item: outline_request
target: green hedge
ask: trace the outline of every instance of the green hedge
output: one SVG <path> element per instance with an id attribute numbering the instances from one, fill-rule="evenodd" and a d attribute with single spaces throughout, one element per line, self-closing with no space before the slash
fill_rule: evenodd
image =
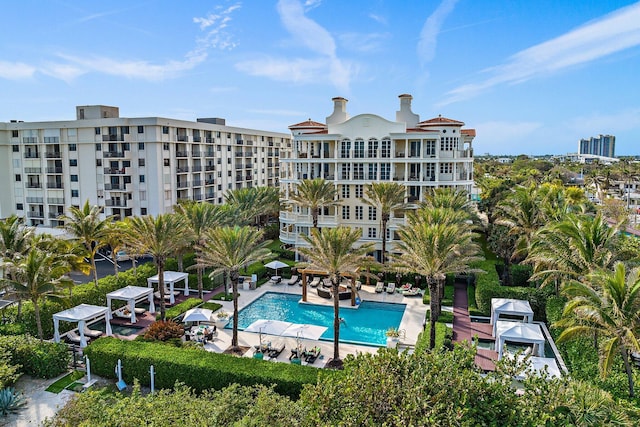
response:
<path id="1" fill-rule="evenodd" d="M 0 353 L 7 352 L 10 356 L 11 364 L 21 366 L 20 371 L 32 376 L 42 378 L 52 378 L 57 376 L 66 371 L 69 365 L 71 356 L 66 345 L 61 343 L 43 342 L 29 335 L 22 335 L 20 336 L 0 336 Z"/>
<path id="2" fill-rule="evenodd" d="M 174 319 L 190 309 L 198 306 L 203 303 L 203 300 L 196 298 L 188 298 L 188 299 L 166 310 L 166 319 Z M 160 313 L 157 313 L 155 318 L 160 319 Z"/>
<path id="3" fill-rule="evenodd" d="M 442 302 L 442 306 L 453 306 L 455 289 L 453 283 L 449 284 L 447 283 L 445 286 L 443 299 Z M 423 304 L 430 304 L 430 294 L 428 288 L 424 290 L 423 297 Z"/>
<path id="4" fill-rule="evenodd" d="M 212 310 L 214 312 L 215 312 L 221 308 L 222 308 L 222 305 L 217 303 L 211 302 L 205 302 L 204 304 L 203 302 L 202 308 L 204 308 Z"/>
<path id="5" fill-rule="evenodd" d="M 512 286 L 516 286 L 523 287 L 533 286 L 533 284 L 528 281 L 532 274 L 532 267 L 528 265 L 518 264 L 512 264 L 510 270 Z"/>
<path id="6" fill-rule="evenodd" d="M 125 341 L 107 337 L 98 339 L 87 347 L 84 352 L 90 358 L 93 372 L 97 375 L 109 378 L 115 378 L 114 370 L 118 359 L 122 359 L 124 381 L 132 384 L 135 377 L 144 385 L 150 384 L 149 367 L 153 365 L 156 373 L 155 384 L 157 388 L 172 388 L 178 380 L 199 392 L 208 389 L 220 389 L 235 383 L 247 386 L 262 384 L 268 386 L 275 383 L 275 391 L 282 395 L 297 399 L 305 384 L 316 384 L 321 370 L 313 367 L 271 362 L 204 351 L 198 349 L 178 348 L 162 344 L 138 341 Z M 332 373 L 323 372 L 324 376 Z"/>

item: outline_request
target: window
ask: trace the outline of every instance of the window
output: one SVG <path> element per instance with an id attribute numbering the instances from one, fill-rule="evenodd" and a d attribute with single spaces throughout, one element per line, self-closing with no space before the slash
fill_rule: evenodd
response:
<path id="1" fill-rule="evenodd" d="M 142 216 L 147 215 L 147 208 L 142 207 L 140 210 Z"/>
<path id="2" fill-rule="evenodd" d="M 124 176 L 123 178 L 124 184 L 130 184 L 131 182 L 131 176 Z"/>
<path id="3" fill-rule="evenodd" d="M 368 140 L 368 149 L 367 156 L 370 158 L 375 158 L 377 157 L 378 147 L 378 140 L 373 138 Z"/>
<path id="4" fill-rule="evenodd" d="M 129 126 L 121 126 L 121 134 L 127 134 L 131 133 L 129 131 Z"/>
<path id="5" fill-rule="evenodd" d="M 362 198 L 363 196 L 363 190 L 364 186 L 360 184 L 356 185 L 355 186 L 355 197 L 358 198 Z"/>
<path id="6" fill-rule="evenodd" d="M 350 179 L 350 169 L 351 165 L 349 164 L 342 164 L 341 167 L 341 179 L 346 180 Z"/>
<path id="7" fill-rule="evenodd" d="M 171 198 L 171 190 L 165 190 L 165 192 L 164 199 L 166 200 L 170 200 Z"/>
<path id="8" fill-rule="evenodd" d="M 342 219 L 345 220 L 349 220 L 350 218 L 350 207 L 348 206 L 342 206 Z"/>
<path id="9" fill-rule="evenodd" d="M 377 165 L 375 164 L 369 164 L 368 171 L 368 179 L 371 180 L 377 180 Z"/>
<path id="10" fill-rule="evenodd" d="M 12 130 L 12 137 L 17 138 L 18 136 L 18 130 Z"/>
<path id="11" fill-rule="evenodd" d="M 70 159 L 69 162 L 70 166 L 74 167 L 77 166 L 77 159 Z"/>
<path id="12" fill-rule="evenodd" d="M 390 180 L 390 171 L 391 167 L 390 163 L 382 163 L 380 166 L 380 179 L 383 180 Z"/>
<path id="13" fill-rule="evenodd" d="M 448 174 L 452 173 L 453 168 L 453 164 L 451 163 L 441 163 L 440 166 L 440 173 L 443 174 Z"/>
<path id="14" fill-rule="evenodd" d="M 139 150 L 143 150 L 145 149 L 145 145 L 144 142 L 139 142 L 138 144 L 138 148 Z"/>
<path id="15" fill-rule="evenodd" d="M 69 144 L 69 151 L 77 151 L 77 147 L 76 144 Z"/>
<path id="16" fill-rule="evenodd" d="M 344 199 L 348 199 L 350 196 L 350 186 L 348 185 L 342 185 L 342 198 Z"/>
<path id="17" fill-rule="evenodd" d="M 169 144 L 170 143 L 165 143 L 167 142 L 163 143 L 163 150 L 168 151 L 170 149 Z"/>
<path id="18" fill-rule="evenodd" d="M 389 138 L 386 138 L 382 140 L 381 145 L 381 157 L 384 158 L 390 158 L 391 146 L 391 142 Z"/>
<path id="19" fill-rule="evenodd" d="M 137 126 L 137 131 L 139 134 L 144 133 L 144 126 Z"/>
<path id="20" fill-rule="evenodd" d="M 374 227 L 369 227 L 368 230 L 368 237 L 371 238 L 376 238 L 377 236 L 377 229 Z"/>
<path id="21" fill-rule="evenodd" d="M 358 163 L 354 165 L 354 174 L 353 179 L 358 180 L 363 180 L 364 178 L 364 164 Z"/>
<path id="22" fill-rule="evenodd" d="M 102 165 L 102 159 L 96 159 L 96 165 L 97 167 L 101 167 Z"/>
<path id="23" fill-rule="evenodd" d="M 162 133 L 165 134 L 169 134 L 169 127 L 167 126 L 163 126 L 162 129 Z"/>
<path id="24" fill-rule="evenodd" d="M 16 182 L 20 182 L 21 180 L 21 176 L 20 174 L 16 174 L 15 176 L 15 180 Z"/>
<path id="25" fill-rule="evenodd" d="M 355 209 L 355 219 L 358 220 L 362 220 L 363 218 L 363 207 L 361 206 L 356 206 Z"/>
<path id="26" fill-rule="evenodd" d="M 232 176 L 232 172 L 230 171 L 228 171 L 228 177 L 231 177 Z"/>
<path id="27" fill-rule="evenodd" d="M 19 145 L 14 145 L 16 144 L 12 145 L 12 151 L 15 152 L 19 152 Z"/>
<path id="28" fill-rule="evenodd" d="M 17 203 L 16 206 L 16 210 L 23 210 L 23 204 L 21 203 Z"/>
<path id="29" fill-rule="evenodd" d="M 170 166 L 170 160 L 168 159 L 164 159 L 163 162 L 164 166 Z"/>
<path id="30" fill-rule="evenodd" d="M 79 190 L 71 190 L 71 196 L 74 197 L 79 197 Z"/>
<path id="31" fill-rule="evenodd" d="M 138 166 L 145 166 L 145 159 L 143 158 L 139 158 L 138 161 Z"/>
<path id="32" fill-rule="evenodd" d="M 139 177 L 139 181 L 140 183 L 144 183 L 145 181 L 145 175 L 140 175 Z"/>
<path id="33" fill-rule="evenodd" d="M 122 144 L 123 150 L 124 151 L 130 151 L 130 143 L 124 143 Z"/>
<path id="34" fill-rule="evenodd" d="M 70 178 L 71 182 L 78 182 L 78 175 L 73 174 L 69 176 L 71 177 Z"/>
<path id="35" fill-rule="evenodd" d="M 127 168 L 131 166 L 131 161 L 127 160 L 126 160 L 122 162 L 123 168 Z"/>
<path id="36" fill-rule="evenodd" d="M 354 142 L 354 158 L 364 158 L 364 140 L 360 139 L 356 139 Z"/>
<path id="37" fill-rule="evenodd" d="M 377 219 L 377 208 L 370 206 L 368 208 L 368 219 L 371 221 L 373 221 Z"/>
<path id="38" fill-rule="evenodd" d="M 102 150 L 101 143 L 96 143 L 95 146 L 96 151 L 100 151 Z"/>
<path id="39" fill-rule="evenodd" d="M 349 140 L 343 140 L 341 143 L 341 158 L 350 158 L 351 141 Z"/>
<path id="40" fill-rule="evenodd" d="M 101 133 L 101 128 L 99 127 L 95 127 L 95 135 L 100 135 Z"/>
<path id="41" fill-rule="evenodd" d="M 428 140 L 426 141 L 425 142 L 425 157 L 435 157 L 436 153 L 436 141 L 434 140 Z"/>

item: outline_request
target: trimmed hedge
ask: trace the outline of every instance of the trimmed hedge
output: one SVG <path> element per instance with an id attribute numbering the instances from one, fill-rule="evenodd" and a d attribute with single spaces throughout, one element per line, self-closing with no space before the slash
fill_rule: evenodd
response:
<path id="1" fill-rule="evenodd" d="M 516 264 L 511 264 L 510 270 L 512 286 L 526 287 L 535 285 L 528 281 L 532 274 L 533 269 L 530 265 Z"/>
<path id="2" fill-rule="evenodd" d="M 32 376 L 42 378 L 52 378 L 57 376 L 66 371 L 70 362 L 71 356 L 66 345 L 62 343 L 42 342 L 40 340 L 29 335 L 22 335 L 20 336 L 0 336 L 0 353 L 7 352 L 10 356 L 10 360 L 11 364 L 21 366 L 20 371 Z"/>
<path id="3" fill-rule="evenodd" d="M 190 309 L 198 306 L 203 303 L 203 300 L 196 298 L 188 298 L 188 299 L 170 308 L 166 309 L 165 315 L 166 319 L 174 319 L 176 318 L 185 312 Z M 160 319 L 160 313 L 157 313 L 155 318 Z"/>
<path id="4" fill-rule="evenodd" d="M 126 341 L 105 337 L 97 340 L 84 349 L 84 353 L 90 358 L 93 373 L 108 378 L 115 378 L 114 368 L 120 358 L 122 362 L 124 380 L 131 384 L 136 377 L 144 385 L 150 385 L 149 366 L 153 365 L 156 373 L 155 384 L 158 388 L 173 388 L 177 380 L 199 392 L 209 389 L 220 389 L 235 383 L 246 386 L 262 384 L 268 386 L 275 384 L 276 393 L 297 399 L 302 391 L 304 384 L 316 384 L 321 371 L 325 375 L 334 374 L 313 367 L 271 362 L 210 352 L 204 352 L 200 349 L 178 348 L 157 343 L 137 341 Z"/>

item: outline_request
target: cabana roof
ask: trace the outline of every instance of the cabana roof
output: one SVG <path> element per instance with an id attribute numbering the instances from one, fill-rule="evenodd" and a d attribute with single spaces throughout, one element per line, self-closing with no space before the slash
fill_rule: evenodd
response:
<path id="1" fill-rule="evenodd" d="M 85 304 L 81 304 L 77 306 L 57 313 L 53 315 L 54 319 L 70 322 L 75 322 L 91 320 L 104 315 L 109 311 L 108 307 Z"/>
<path id="2" fill-rule="evenodd" d="M 539 325 L 534 323 L 528 323 L 505 321 L 497 321 L 497 338 L 513 342 L 526 343 L 545 343 L 545 338 Z"/>
<path id="3" fill-rule="evenodd" d="M 174 282 L 179 281 L 183 279 L 188 279 L 188 273 L 173 271 L 165 271 L 163 275 L 165 282 Z M 159 280 L 159 275 L 157 274 L 148 278 L 148 282 L 152 282 L 157 283 Z"/>
<path id="4" fill-rule="evenodd" d="M 134 299 L 134 300 L 153 294 L 153 288 L 133 286 L 128 286 L 106 294 L 107 298 L 126 300 Z"/>
<path id="5" fill-rule="evenodd" d="M 525 317 L 529 316 L 533 317 L 534 314 L 529 302 L 525 300 L 510 299 L 502 298 L 492 298 L 491 303 L 491 312 L 493 321 L 497 320 L 497 316 L 494 319 L 494 315 L 498 314 L 516 315 Z"/>

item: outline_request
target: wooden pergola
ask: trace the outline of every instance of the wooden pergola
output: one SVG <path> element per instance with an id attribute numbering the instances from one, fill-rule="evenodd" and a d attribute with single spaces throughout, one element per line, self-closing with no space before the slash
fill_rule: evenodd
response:
<path id="1" fill-rule="evenodd" d="M 297 270 L 302 276 L 302 301 L 307 302 L 307 275 L 329 276 L 328 272 L 324 270 L 320 270 L 312 266 L 302 269 Z M 355 274 L 350 272 L 341 272 L 339 276 L 345 277 L 350 279 L 351 283 L 351 305 L 354 306 L 356 305 L 356 280 L 359 276 L 359 268 L 356 268 Z"/>

